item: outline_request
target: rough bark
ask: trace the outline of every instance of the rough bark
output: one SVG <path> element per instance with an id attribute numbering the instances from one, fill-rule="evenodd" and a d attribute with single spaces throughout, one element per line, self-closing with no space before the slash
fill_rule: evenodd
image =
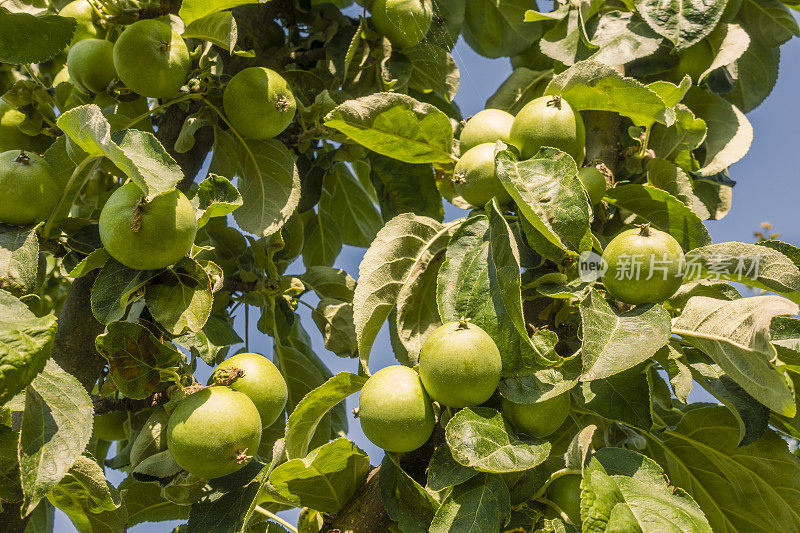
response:
<path id="1" fill-rule="evenodd" d="M 586 130 L 586 164 L 603 164 L 610 173 L 612 178 L 616 174 L 620 160 L 620 152 L 618 142 L 621 120 L 617 113 L 602 111 L 587 111 L 582 113 Z"/>
<path id="2" fill-rule="evenodd" d="M 197 103 L 193 103 L 189 111 L 184 111 L 177 105 L 170 106 L 159 118 L 157 122 L 158 128 L 156 136 L 166 150 L 175 160 L 184 172 L 184 177 L 178 185 L 179 189 L 186 191 L 193 182 L 198 174 L 213 143 L 213 128 L 207 126 L 199 129 L 194 135 L 195 144 L 187 153 L 179 153 L 174 150 L 175 143 L 179 136 L 185 120 L 195 109 Z"/>
<path id="3" fill-rule="evenodd" d="M 90 300 L 92 286 L 97 276 L 97 270 L 83 277 L 76 279 L 70 289 L 58 317 L 58 328 L 55 335 L 52 351 L 52 358 L 63 369 L 77 378 L 90 393 L 107 361 L 95 349 L 95 338 L 104 332 L 104 326 L 97 321 L 92 314 Z"/>
<path id="4" fill-rule="evenodd" d="M 392 523 L 383 505 L 379 484 L 380 467 L 376 467 L 370 473 L 363 487 L 347 502 L 339 513 L 323 525 L 322 533 L 386 533 Z"/>

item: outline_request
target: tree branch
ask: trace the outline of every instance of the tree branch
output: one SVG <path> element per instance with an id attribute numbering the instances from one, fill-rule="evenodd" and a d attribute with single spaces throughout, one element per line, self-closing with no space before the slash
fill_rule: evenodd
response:
<path id="1" fill-rule="evenodd" d="M 583 115 L 586 129 L 586 163 L 594 165 L 603 164 L 612 175 L 616 174 L 620 160 L 620 152 L 618 144 L 619 132 L 621 121 L 618 114 L 605 111 L 584 111 Z"/>
<path id="2" fill-rule="evenodd" d="M 91 396 L 95 414 L 102 414 L 117 411 L 138 411 L 167 403 L 170 397 L 167 391 L 161 391 L 153 394 L 147 398 L 138 400 L 129 398 L 121 398 L 101 397 L 94 395 Z"/>
<path id="3" fill-rule="evenodd" d="M 335 516 L 325 522 L 322 529 L 322 533 L 385 533 L 388 529 L 392 522 L 384 507 L 379 484 L 380 467 L 376 467 L 370 473 L 364 485 L 343 507 Z"/>
<path id="4" fill-rule="evenodd" d="M 92 286 L 99 271 L 94 271 L 74 281 L 58 316 L 58 328 L 55 334 L 51 355 L 53 359 L 62 369 L 76 377 L 90 393 L 107 361 L 95 349 L 95 338 L 104 332 L 105 327 L 96 320 L 92 314 L 90 300 Z"/>
<path id="5" fill-rule="evenodd" d="M 195 144 L 187 153 L 179 153 L 175 151 L 174 146 L 179 136 L 186 118 L 200 106 L 196 103 L 191 103 L 189 111 L 182 110 L 180 106 L 176 105 L 169 106 L 163 114 L 158 118 L 158 129 L 156 136 L 166 150 L 175 160 L 184 172 L 184 177 L 178 185 L 179 189 L 186 191 L 194 181 L 204 162 L 207 155 L 213 144 L 213 128 L 206 126 L 199 129 L 194 133 Z"/>

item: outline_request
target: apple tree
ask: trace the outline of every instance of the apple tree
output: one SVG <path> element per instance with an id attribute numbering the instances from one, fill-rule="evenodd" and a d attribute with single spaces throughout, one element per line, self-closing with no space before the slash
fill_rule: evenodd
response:
<path id="1" fill-rule="evenodd" d="M 0 524 L 3 532 L 52 532 L 54 509 L 64 512 L 79 532 L 122 532 L 140 523 L 180 520 L 180 532 L 694 532 L 800 531 L 800 422 L 796 386 L 800 384 L 800 249 L 777 240 L 713 243 L 703 221 L 722 219 L 731 209 L 733 182 L 727 169 L 746 155 L 755 133 L 745 114 L 763 103 L 777 81 L 781 45 L 799 34 L 794 0 L 574 0 L 541 10 L 533 0 L 308 0 L 160 0 L 12 0 L 0 2 Z M 452 49 L 460 38 L 482 57 L 509 59 L 513 68 L 477 115 L 465 118 L 454 101 L 461 80 Z M 387 328 L 396 364 L 379 370 L 369 359 L 380 330 Z M 334 267 L 344 245 L 365 249 L 358 273 Z M 356 424 L 385 454 L 371 459 L 347 435 Z M 351 371 L 332 374 L 329 364 L 338 357 Z M 257 345 L 250 330 L 272 338 Z M 692 401 L 701 390 L 713 403 Z"/>

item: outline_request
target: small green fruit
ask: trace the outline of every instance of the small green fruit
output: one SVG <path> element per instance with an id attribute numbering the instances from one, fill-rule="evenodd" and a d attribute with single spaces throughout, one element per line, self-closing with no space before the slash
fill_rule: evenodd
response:
<path id="1" fill-rule="evenodd" d="M 107 441 L 119 441 L 127 438 L 127 434 L 124 427 L 125 422 L 128 420 L 127 412 L 121 411 L 114 411 L 94 416 L 94 423 L 93 427 L 94 433 L 99 439 Z"/>
<path id="2" fill-rule="evenodd" d="M 71 47 L 67 59 L 67 67 L 70 78 L 78 89 L 85 93 L 102 93 L 116 77 L 116 72 L 113 59 L 114 44 L 108 41 L 99 39 L 85 39 Z"/>
<path id="3" fill-rule="evenodd" d="M 546 400 L 531 404 L 516 403 L 503 398 L 502 403 L 502 413 L 511 423 L 515 430 L 533 437 L 544 437 L 554 432 L 562 425 L 569 414 L 570 406 L 570 393 L 564 393 Z"/>
<path id="4" fill-rule="evenodd" d="M 181 36 L 166 23 L 153 19 L 139 20 L 128 27 L 119 37 L 114 47 L 113 56 L 114 64 L 120 79 L 132 91 L 143 96 L 155 98 L 165 98 L 176 95 L 185 82 L 190 70 L 190 59 L 187 47 Z"/>
<path id="5" fill-rule="evenodd" d="M 148 270 L 164 268 L 174 263 L 188 254 L 193 244 L 197 228 L 194 209 L 184 194 L 176 189 L 157 196 L 147 202 L 142 191 L 135 183 L 131 182 L 117 189 L 109 198 L 104 206 L 99 219 L 99 230 L 102 243 L 112 257 L 128 267 L 141 270 Z"/>
<path id="6" fill-rule="evenodd" d="M 685 259 L 680 244 L 670 234 L 645 226 L 624 231 L 615 237 L 606 247 L 602 256 L 608 267 L 602 278 L 603 283 L 608 292 L 616 299 L 629 304 L 660 303 L 670 298 L 682 284 Z"/>
<path id="7" fill-rule="evenodd" d="M 607 185 L 604 174 L 594 166 L 590 166 L 579 169 L 578 176 L 586 191 L 592 205 L 599 203 L 605 195 Z"/>
<path id="8" fill-rule="evenodd" d="M 239 353 L 222 362 L 214 371 L 209 379 L 208 384 L 215 384 L 226 385 L 232 389 L 246 394 L 253 402 L 259 411 L 262 421 L 262 427 L 268 427 L 275 421 L 283 410 L 287 400 L 288 391 L 286 383 L 281 373 L 271 361 L 262 355 L 253 353 Z"/>
<path id="9" fill-rule="evenodd" d="M 423 387 L 418 374 L 413 369 L 395 364 L 380 370 L 368 379 L 360 392 L 358 417 L 363 431 L 369 440 L 387 452 L 407 452 L 418 448 L 426 442 L 432 433 L 435 421 L 432 406 L 428 395 Z"/>
<path id="10" fill-rule="evenodd" d="M 424 38 L 430 27 L 433 19 L 433 8 L 430 0 L 375 0 L 370 9 L 373 24 L 378 32 L 386 36 L 395 47 L 406 48 L 416 45 Z"/>
<path id="11" fill-rule="evenodd" d="M 256 140 L 263 140 L 275 137 L 285 129 L 293 119 L 296 111 L 296 102 L 294 96 L 285 79 L 275 71 L 262 67 L 250 67 L 239 72 L 228 82 L 223 95 L 223 106 L 227 117 L 233 126 L 243 137 Z"/>
<path id="12" fill-rule="evenodd" d="M 495 143 L 484 143 L 472 148 L 462 155 L 455 167 L 453 181 L 457 193 L 473 206 L 481 208 L 494 197 L 500 206 L 511 201 L 511 197 L 503 186 L 496 173 L 494 160 L 495 148 Z"/>
<path id="13" fill-rule="evenodd" d="M 0 222 L 11 225 L 26 225 L 38 223 L 46 219 L 57 203 L 60 195 L 60 190 L 54 176 L 53 170 L 43 157 L 18 150 L 10 150 L 0 154 Z"/>
<path id="14" fill-rule="evenodd" d="M 573 524 L 577 525 L 581 524 L 581 511 L 580 507 L 581 495 L 581 483 L 582 479 L 580 475 L 573 474 L 569 474 L 557 478 L 551 482 L 546 491 L 546 497 L 560 508 L 568 517 Z"/>
<path id="15" fill-rule="evenodd" d="M 84 39 L 95 38 L 98 34 L 98 30 L 94 23 L 96 16 L 93 8 L 88 0 L 74 0 L 63 7 L 59 12 L 59 16 L 74 18 L 77 23 L 76 28 L 71 41 L 71 46 Z"/>
<path id="16" fill-rule="evenodd" d="M 261 438 L 261 418 L 255 405 L 246 395 L 226 387 L 216 386 L 198 391 L 188 396 L 177 405 L 170 417 L 167 432 L 168 449 L 175 460 L 183 469 L 200 478 L 211 479 L 233 473 L 247 464 L 258 449 Z"/>
<path id="17" fill-rule="evenodd" d="M 528 159 L 535 155 L 539 149 L 545 146 L 556 148 L 568 153 L 575 161 L 578 166 L 582 165 L 585 155 L 585 131 L 583 121 L 579 113 L 574 110 L 567 101 L 558 96 L 544 96 L 535 99 L 524 106 L 514 119 L 510 133 L 510 143 L 518 148 L 523 159 Z"/>
<path id="18" fill-rule="evenodd" d="M 479 112 L 469 119 L 460 134 L 460 150 L 463 155 L 472 148 L 484 143 L 490 143 L 495 144 L 498 139 L 508 144 L 509 140 L 511 127 L 514 120 L 514 116 L 504 111 L 496 109 L 486 109 Z"/>
<path id="19" fill-rule="evenodd" d="M 39 154 L 44 152 L 52 142 L 53 139 L 45 135 L 30 136 L 20 131 L 18 127 L 25 119 L 25 115 L 21 112 L 13 108 L 0 99 L 0 153 L 10 150 L 22 150 Z"/>
<path id="20" fill-rule="evenodd" d="M 481 404 L 490 398 L 499 383 L 502 364 L 500 352 L 491 337 L 480 327 L 463 320 L 448 323 L 441 326 L 428 336 L 421 349 L 419 360 L 419 373 L 426 390 L 433 399 L 446 406 L 458 408 Z"/>

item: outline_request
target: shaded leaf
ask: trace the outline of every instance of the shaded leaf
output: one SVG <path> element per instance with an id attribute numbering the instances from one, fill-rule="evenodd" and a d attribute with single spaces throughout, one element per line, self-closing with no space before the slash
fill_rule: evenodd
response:
<path id="1" fill-rule="evenodd" d="M 300 506 L 309 507 L 327 513 L 336 513 L 363 483 L 370 469 L 369 457 L 348 440 L 341 437 L 314 450 L 304 458 L 292 459 L 276 467 L 270 475 L 269 480 L 279 494 Z"/>
<path id="2" fill-rule="evenodd" d="M 585 381 L 606 378 L 635 366 L 651 357 L 668 342 L 671 335 L 671 317 L 662 305 L 637 305 L 631 310 L 623 313 L 616 310 L 596 291 L 592 291 L 580 304 L 583 336 L 582 357 L 584 373 L 580 380 Z"/>
<path id="3" fill-rule="evenodd" d="M 130 322 L 113 322 L 107 326 L 107 332 L 97 337 L 96 342 L 97 351 L 109 361 L 109 374 L 115 385 L 125 396 L 136 399 L 144 399 L 154 392 L 163 378 L 178 380 L 177 370 L 183 361 L 183 355 L 170 345 L 163 344 L 145 327 L 139 324 Z"/>
<path id="4" fill-rule="evenodd" d="M 80 456 L 88 443 L 92 433 L 93 413 L 92 403 L 86 391 L 78 380 L 63 370 L 54 361 L 49 360 L 44 369 L 31 383 L 27 390 L 20 431 L 19 460 L 24 498 L 22 509 L 24 515 L 30 514 L 39 503 L 62 479 Z"/>
<path id="5" fill-rule="evenodd" d="M 500 473 L 522 471 L 530 469 L 542 463 L 547 457 L 550 451 L 550 443 L 538 440 L 523 440 L 519 439 L 497 410 L 484 407 L 473 407 L 463 409 L 454 415 L 446 425 L 446 440 L 455 460 L 465 466 L 472 467 L 479 471 Z"/>

